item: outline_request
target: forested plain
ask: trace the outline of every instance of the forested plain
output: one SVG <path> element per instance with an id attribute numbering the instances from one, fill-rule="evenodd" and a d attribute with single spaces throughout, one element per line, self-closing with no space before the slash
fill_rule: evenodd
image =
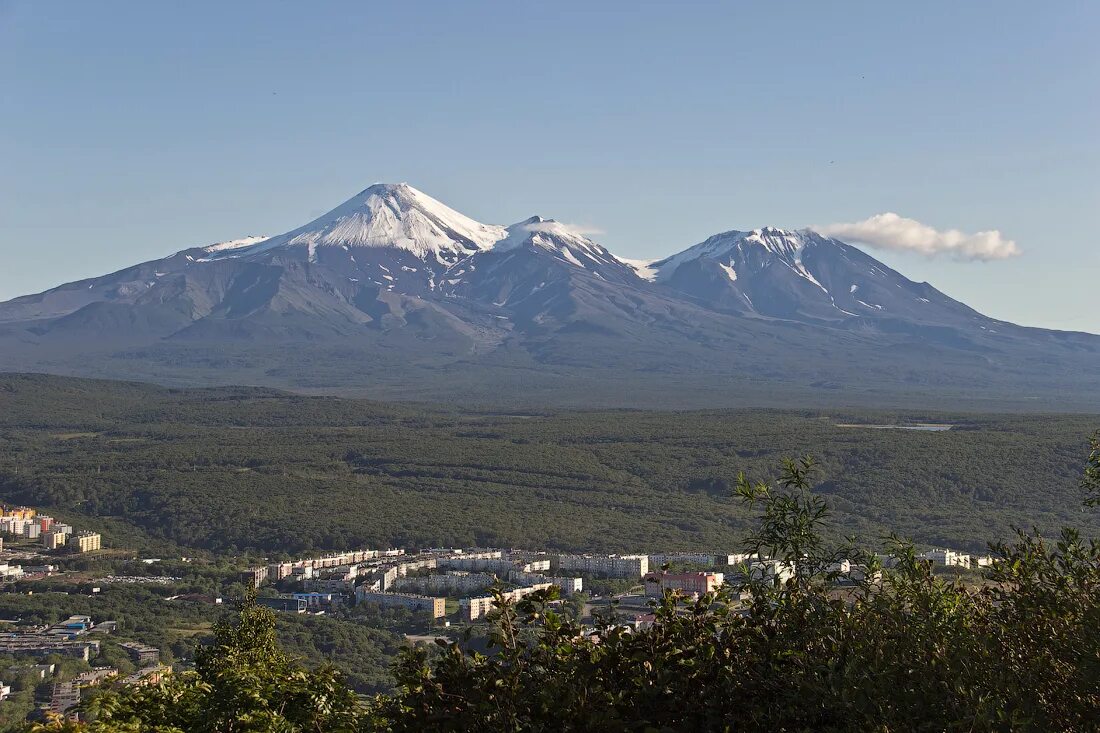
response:
<path id="1" fill-rule="evenodd" d="M 923 544 L 979 550 L 1010 535 L 1013 526 L 1051 532 L 1069 524 L 1095 536 L 1098 524 L 1080 508 L 1078 487 L 1081 452 L 1100 415 L 1015 415 L 835 410 L 607 411 L 528 411 L 523 414 L 299 395 L 258 388 L 172 389 L 132 383 L 11 374 L 0 376 L 0 500 L 31 505 L 105 533 L 105 544 L 151 552 L 175 549 L 277 555 L 363 547 L 502 546 L 595 551 L 738 550 L 751 514 L 729 496 L 739 473 L 768 477 L 783 457 L 813 453 L 821 470 L 812 491 L 827 498 L 834 512 L 829 532 L 859 535 L 872 545 L 891 531 Z M 940 432 L 841 426 L 946 423 L 953 429 Z"/>

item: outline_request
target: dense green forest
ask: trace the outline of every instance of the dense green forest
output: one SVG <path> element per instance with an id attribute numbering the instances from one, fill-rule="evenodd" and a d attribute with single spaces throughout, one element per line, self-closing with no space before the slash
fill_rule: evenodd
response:
<path id="1" fill-rule="evenodd" d="M 1014 415 L 841 411 L 555 411 L 515 414 L 295 395 L 257 388 L 171 389 L 146 385 L 30 375 L 0 375 L 0 500 L 32 504 L 82 525 L 104 529 L 106 544 L 154 552 L 183 548 L 275 554 L 371 546 L 486 545 L 618 551 L 737 549 L 749 525 L 750 512 L 729 497 L 739 471 L 768 477 L 781 457 L 812 452 L 821 466 L 812 491 L 827 498 L 834 511 L 829 533 L 856 533 L 873 543 L 891 530 L 922 543 L 976 550 L 1010 535 L 1012 525 L 1052 531 L 1067 523 L 1095 535 L 1099 524 L 1081 510 L 1077 487 L 1081 450 L 1100 417 L 1084 415 Z M 839 426 L 917 421 L 952 424 L 953 430 L 939 432 Z"/>

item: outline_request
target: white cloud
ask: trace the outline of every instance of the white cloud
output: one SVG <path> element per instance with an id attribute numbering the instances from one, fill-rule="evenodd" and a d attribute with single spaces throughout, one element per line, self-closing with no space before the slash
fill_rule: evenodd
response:
<path id="1" fill-rule="evenodd" d="M 560 233 L 564 232 L 578 236 L 586 237 L 604 234 L 604 231 L 596 227 L 585 225 L 570 224 L 553 220 L 546 220 L 541 222 L 529 224 L 525 227 L 527 231 L 536 231 L 552 233 Z"/>
<path id="2" fill-rule="evenodd" d="M 932 258 L 946 253 L 955 259 L 965 261 L 985 261 L 1003 259 L 1019 255 L 1021 251 L 1014 240 L 1005 238 L 999 230 L 983 231 L 969 234 L 953 229 L 943 231 L 891 212 L 885 212 L 857 222 L 838 223 L 812 228 L 823 235 L 861 243 L 873 247 L 887 250 L 916 252 Z"/>

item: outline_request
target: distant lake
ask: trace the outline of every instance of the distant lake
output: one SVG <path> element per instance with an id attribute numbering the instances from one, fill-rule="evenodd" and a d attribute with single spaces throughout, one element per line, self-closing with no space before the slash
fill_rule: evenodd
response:
<path id="1" fill-rule="evenodd" d="M 919 424 L 836 424 L 835 427 L 844 428 L 890 429 L 903 430 L 911 430 L 931 432 L 937 432 L 948 431 L 952 429 L 954 425 L 945 424 L 917 423 Z"/>

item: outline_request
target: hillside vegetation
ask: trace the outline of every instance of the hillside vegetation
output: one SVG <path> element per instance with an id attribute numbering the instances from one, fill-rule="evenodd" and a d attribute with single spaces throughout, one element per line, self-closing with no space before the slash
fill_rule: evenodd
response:
<path id="1" fill-rule="evenodd" d="M 738 472 L 771 477 L 780 457 L 812 452 L 820 464 L 812 490 L 834 508 L 828 534 L 858 533 L 873 543 L 890 531 L 919 542 L 975 550 L 1011 535 L 1012 525 L 1050 532 L 1067 523 L 1094 535 L 1099 525 L 1079 507 L 1077 484 L 1082 446 L 1100 419 L 1085 415 L 1003 415 L 837 411 L 547 411 L 536 414 L 506 414 L 296 395 L 258 388 L 170 389 L 138 384 L 27 375 L 0 375 L 0 500 L 30 504 L 104 530 L 108 543 L 150 550 L 179 547 L 275 554 L 375 546 L 487 545 L 610 551 L 734 549 L 749 527 L 750 512 L 729 498 Z M 879 430 L 837 425 L 916 421 L 952 424 L 951 431 Z"/>

